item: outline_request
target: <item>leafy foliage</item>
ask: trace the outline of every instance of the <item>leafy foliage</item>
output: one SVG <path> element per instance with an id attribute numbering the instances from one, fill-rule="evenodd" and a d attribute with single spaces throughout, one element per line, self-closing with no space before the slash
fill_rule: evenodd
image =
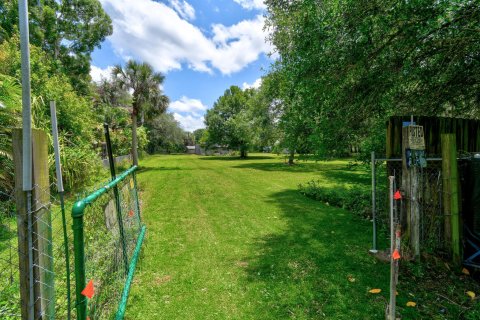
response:
<path id="1" fill-rule="evenodd" d="M 480 30 L 478 26 L 480 11 L 479 1 L 436 1 L 432 0 L 410 1 L 364 1 L 320 2 L 312 0 L 302 1 L 285 1 L 267 0 L 268 11 L 266 28 L 271 31 L 271 39 L 281 57 L 273 70 L 280 76 L 278 96 L 286 106 L 283 113 L 284 133 L 295 132 L 297 128 L 308 128 L 306 141 L 320 154 L 343 154 L 353 145 L 361 144 L 366 148 L 382 148 L 377 142 L 363 143 L 364 139 L 378 132 L 377 128 L 389 115 L 404 114 L 479 117 Z M 295 141 L 288 144 L 295 145 Z"/>
<path id="2" fill-rule="evenodd" d="M 208 139 L 211 144 L 215 144 L 225 145 L 232 149 L 239 149 L 242 158 L 245 158 L 252 138 L 249 122 L 247 101 L 248 97 L 248 92 L 244 92 L 238 86 L 231 86 L 214 104 L 212 109 L 208 110 L 205 118 L 205 122 L 208 128 Z"/>
<path id="3" fill-rule="evenodd" d="M 329 205 L 345 209 L 363 218 L 369 218 L 371 214 L 371 194 L 368 189 L 362 186 L 356 186 L 352 188 L 324 188 L 322 181 L 317 181 L 313 180 L 301 185 L 300 183 L 299 188 L 300 192 L 304 195 L 315 200 L 321 201 Z"/>
<path id="4" fill-rule="evenodd" d="M 186 134 L 181 128 L 179 122 L 175 120 L 173 114 L 169 113 L 164 113 L 147 123 L 149 140 L 147 151 L 150 153 L 167 152 L 165 153 L 179 152 L 183 152 L 185 149 L 184 141 Z"/>
<path id="5" fill-rule="evenodd" d="M 0 127 L 0 167 L 4 169 L 0 171 L 0 190 L 13 190 L 13 171 L 14 173 L 12 158 L 11 131 L 8 129 L 18 125 L 20 114 L 19 116 L 20 94 L 20 87 L 17 81 L 13 78 L 0 74 L 0 123 L 2 124 Z"/>
<path id="6" fill-rule="evenodd" d="M 74 183 L 80 186 L 89 182 L 98 170 L 99 162 L 98 157 L 92 149 L 92 143 L 94 139 L 95 117 L 87 99 L 79 96 L 69 82 L 67 77 L 60 73 L 56 73 L 50 62 L 49 58 L 39 47 L 31 46 L 32 94 L 32 115 L 34 127 L 42 129 L 49 134 L 51 128 L 50 117 L 49 101 L 53 100 L 57 102 L 58 123 L 61 143 L 64 154 L 72 157 L 71 159 L 64 156 L 62 160 L 66 187 L 71 187 Z M 2 102 L 7 108 L 0 112 L 3 136 L 2 149 L 4 145 L 7 152 L 11 153 L 11 128 L 21 125 L 20 112 L 20 86 L 18 80 L 20 76 L 20 60 L 19 41 L 18 36 L 14 36 L 0 45 L 0 78 L 2 82 L 1 97 Z M 13 178 L 9 176 L 3 182 L 5 187 L 9 188 L 13 186 Z M 11 158 L 4 156 L 3 161 L 6 168 L 12 168 Z M 53 178 L 54 163 L 52 159 L 50 165 Z"/>
<path id="7" fill-rule="evenodd" d="M 266 91 L 258 91 L 254 89 L 249 89 L 243 90 L 236 86 L 231 86 L 214 104 L 213 108 L 207 111 L 205 122 L 207 126 L 207 131 L 202 134 L 202 139 L 207 146 L 217 144 L 233 149 L 237 149 L 240 153 L 240 157 L 245 158 L 248 150 L 254 147 L 271 146 L 274 141 L 274 130 L 272 124 L 274 120 L 274 115 L 271 102 L 268 98 Z"/>
<path id="8" fill-rule="evenodd" d="M 91 54 L 95 48 L 100 46 L 104 39 L 111 34 L 113 30 L 110 17 L 106 14 L 98 0 L 65 0 L 59 1 L 49 0 L 29 1 L 30 39 L 31 44 L 43 50 L 50 58 L 48 63 L 54 71 L 63 73 L 77 92 L 84 94 L 89 92 L 89 83 L 91 79 L 89 74 Z M 0 42 L 16 36 L 17 32 L 18 10 L 18 2 L 14 0 L 0 1 Z"/>

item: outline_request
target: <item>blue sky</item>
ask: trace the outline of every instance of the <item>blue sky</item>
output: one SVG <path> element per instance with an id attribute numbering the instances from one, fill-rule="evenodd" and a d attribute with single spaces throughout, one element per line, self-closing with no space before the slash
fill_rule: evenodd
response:
<path id="1" fill-rule="evenodd" d="M 267 55 L 274 49 L 265 39 L 267 35 L 263 28 L 265 7 L 262 0 L 99 0 L 113 22 L 114 33 L 93 53 L 91 75 L 96 82 L 102 77 L 108 76 L 111 66 L 124 63 L 131 58 L 150 63 L 156 71 L 162 72 L 166 77 L 163 88 L 171 101 L 169 109 L 185 130 L 192 131 L 203 126 L 203 117 L 207 109 L 211 108 L 216 99 L 231 85 L 237 85 L 243 88 L 250 86 L 259 86 L 260 78 L 273 62 Z"/>

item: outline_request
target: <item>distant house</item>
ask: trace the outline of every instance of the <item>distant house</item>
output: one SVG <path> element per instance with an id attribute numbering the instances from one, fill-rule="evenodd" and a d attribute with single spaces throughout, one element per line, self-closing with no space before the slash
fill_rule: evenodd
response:
<path id="1" fill-rule="evenodd" d="M 187 152 L 187 154 L 195 154 L 196 152 L 196 146 L 186 146 Z"/>
<path id="2" fill-rule="evenodd" d="M 197 144 L 195 147 L 195 151 L 194 153 L 198 155 L 225 155 L 229 153 L 231 151 L 225 146 L 217 145 L 209 146 L 209 148 L 204 148 Z"/>

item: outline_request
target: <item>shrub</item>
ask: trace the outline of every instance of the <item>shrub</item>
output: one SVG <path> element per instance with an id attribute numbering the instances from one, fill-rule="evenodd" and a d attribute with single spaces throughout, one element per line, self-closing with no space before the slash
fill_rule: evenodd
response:
<path id="1" fill-rule="evenodd" d="M 341 187 L 329 188 L 322 186 L 322 182 L 313 180 L 299 186 L 300 192 L 304 195 L 315 200 L 323 202 L 326 204 L 345 209 L 363 218 L 371 218 L 371 195 L 369 190 L 362 186 L 357 185 L 350 188 Z"/>

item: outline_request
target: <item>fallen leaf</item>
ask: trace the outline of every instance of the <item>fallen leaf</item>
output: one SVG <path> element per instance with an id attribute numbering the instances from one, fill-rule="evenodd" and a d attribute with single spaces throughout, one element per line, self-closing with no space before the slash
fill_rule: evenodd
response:
<path id="1" fill-rule="evenodd" d="M 353 283 L 354 282 L 357 280 L 352 276 L 350 275 L 348 276 L 347 277 L 348 281 Z"/>
<path id="2" fill-rule="evenodd" d="M 472 291 L 467 291 L 466 294 L 472 298 L 470 299 L 474 299 L 476 296 L 474 292 Z"/>
<path id="3" fill-rule="evenodd" d="M 372 289 L 368 291 L 370 292 L 368 293 L 377 294 L 381 292 L 381 289 Z"/>
<path id="4" fill-rule="evenodd" d="M 415 307 L 416 305 L 416 303 L 412 301 L 408 301 L 406 305 L 408 307 Z"/>
<path id="5" fill-rule="evenodd" d="M 468 269 L 464 268 L 462 269 L 462 273 L 466 275 L 470 275 L 470 273 Z"/>

